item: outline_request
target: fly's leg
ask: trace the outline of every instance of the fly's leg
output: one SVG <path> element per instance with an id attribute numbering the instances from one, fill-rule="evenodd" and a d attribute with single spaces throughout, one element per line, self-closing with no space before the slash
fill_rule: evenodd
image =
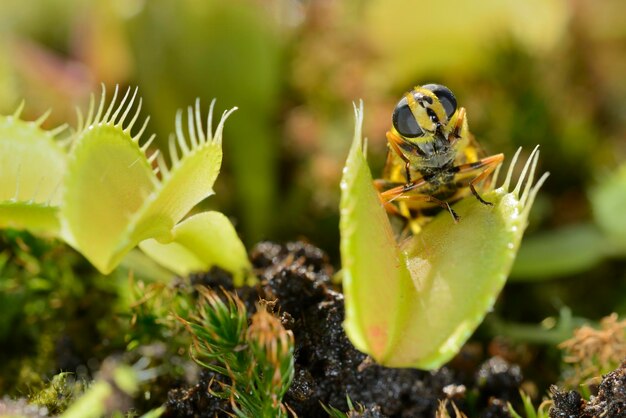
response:
<path id="1" fill-rule="evenodd" d="M 373 183 L 375 187 L 379 193 L 383 193 L 384 191 L 389 190 L 396 187 L 406 184 L 402 182 L 392 181 L 384 179 L 374 179 Z"/>
<path id="2" fill-rule="evenodd" d="M 465 146 L 462 151 L 465 157 L 465 161 L 474 162 L 479 160 L 479 155 L 484 155 L 482 148 L 478 142 L 474 138 L 469 131 L 466 118 L 466 108 L 460 107 L 457 113 L 457 117 L 452 130 L 448 137 L 450 143 L 453 145 L 458 141 L 466 137 L 468 141 L 468 146 Z"/>
<path id="3" fill-rule="evenodd" d="M 395 187 L 379 194 L 384 202 L 401 201 L 426 202 L 433 203 L 448 211 L 456 224 L 460 220 L 459 216 L 456 213 L 450 206 L 448 202 L 436 198 L 430 195 L 422 193 L 408 194 L 410 192 L 418 189 L 428 183 L 424 179 L 420 179 L 420 181 L 407 184 Z"/>
<path id="4" fill-rule="evenodd" d="M 461 107 L 458 111 L 457 119 L 454 127 L 448 137 L 449 143 L 453 144 L 460 139 L 465 135 L 468 135 L 467 128 L 466 117 L 466 113 L 465 108 Z"/>
<path id="5" fill-rule="evenodd" d="M 430 195 L 424 194 L 415 194 L 413 195 L 403 195 L 398 197 L 397 200 L 408 201 L 418 201 L 434 203 L 446 210 L 452 217 L 456 224 L 461 219 L 458 215 L 451 207 L 448 202 L 438 199 Z"/>
<path id="6" fill-rule="evenodd" d="M 455 167 L 455 170 L 458 175 L 469 175 L 478 171 L 478 174 L 469 181 L 469 187 L 473 195 L 482 203 L 488 206 L 493 206 L 493 203 L 484 200 L 480 195 L 476 189 L 477 184 L 489 177 L 498 166 L 504 159 L 504 154 L 498 154 L 481 159 L 475 162 L 463 164 Z"/>
<path id="7" fill-rule="evenodd" d="M 405 164 L 405 169 L 406 179 L 407 183 L 411 183 L 410 168 L 410 162 L 408 158 L 404 154 L 400 148 L 400 144 L 403 143 L 401 139 L 391 132 L 387 131 L 386 136 L 387 140 L 391 148 L 402 160 Z"/>
<path id="8" fill-rule="evenodd" d="M 409 182 L 405 184 L 400 184 L 396 186 L 384 191 L 380 193 L 381 198 L 386 202 L 390 202 L 395 200 L 401 196 L 411 191 L 416 190 L 426 185 L 427 181 L 422 178 L 413 182 Z M 387 182 L 387 184 L 395 184 L 393 183 Z"/>
<path id="9" fill-rule="evenodd" d="M 379 198 L 385 209 L 389 214 L 402 217 L 402 214 L 397 207 L 392 204 L 391 201 L 387 201 L 383 196 L 384 190 L 388 190 L 390 186 L 396 185 L 399 183 L 392 182 L 382 179 L 375 179 L 373 183 L 378 192 Z"/>

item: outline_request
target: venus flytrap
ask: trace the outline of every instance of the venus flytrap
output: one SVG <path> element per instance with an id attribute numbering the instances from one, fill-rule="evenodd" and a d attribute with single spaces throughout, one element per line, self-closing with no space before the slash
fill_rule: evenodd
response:
<path id="1" fill-rule="evenodd" d="M 205 212 L 183 219 L 200 201 L 213 194 L 213 186 L 220 169 L 222 158 L 222 134 L 225 120 L 235 109 L 225 112 L 216 128 L 212 131 L 213 101 L 204 127 L 198 102 L 188 108 L 185 129 L 182 110 L 176 116 L 176 135 L 169 140 L 170 164 L 156 151 L 148 155 L 154 135 L 143 141 L 142 137 L 147 125 L 147 118 L 137 133 L 131 133 L 139 117 L 141 102 L 132 110 L 138 92 L 128 90 L 118 104 L 118 88 L 107 106 L 104 90 L 98 107 L 92 98 L 86 119 L 79 111 L 79 126 L 71 142 L 69 151 L 53 139 L 54 133 L 47 133 L 39 128 L 41 121 L 28 123 L 18 120 L 18 114 L 0 120 L 0 150 L 2 154 L 2 174 L 0 182 L 0 226 L 39 230 L 62 239 L 80 252 L 102 273 L 107 274 L 114 269 L 128 252 L 138 245 L 156 261 L 180 274 L 217 265 L 233 273 L 237 284 L 241 284 L 249 274 L 250 266 L 245 249 L 229 220 L 218 212 Z M 37 201 L 35 196 L 48 196 L 46 201 Z"/>
<path id="2" fill-rule="evenodd" d="M 496 179 L 482 195 L 486 200 L 495 203 L 491 208 L 472 198 L 467 198 L 453 205 L 461 220 L 456 225 L 445 211 L 436 216 L 419 234 L 401 242 L 397 242 L 387 216 L 374 187 L 366 158 L 361 132 L 363 114 L 362 107 L 355 110 L 356 119 L 355 136 L 343 173 L 340 224 L 344 291 L 346 299 L 345 329 L 354 345 L 383 365 L 394 367 L 438 368 L 453 357 L 492 307 L 506 280 L 519 246 L 533 201 L 547 174 L 532 184 L 539 155 L 537 149 L 533 151 L 514 188 L 510 191 L 515 164 L 519 152 L 515 155 L 503 184 L 495 189 Z"/>

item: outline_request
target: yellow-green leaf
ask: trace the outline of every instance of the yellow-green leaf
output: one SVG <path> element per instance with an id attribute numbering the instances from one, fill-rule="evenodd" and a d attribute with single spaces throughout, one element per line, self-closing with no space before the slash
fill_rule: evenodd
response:
<path id="1" fill-rule="evenodd" d="M 511 273 L 510 280 L 515 281 L 536 281 L 553 279 L 582 272 L 590 269 L 606 258 L 620 253 L 620 249 L 613 241 L 609 240 L 598 227 L 592 224 L 583 223 L 563 227 L 559 229 L 533 235 L 525 238 L 515 262 Z"/>
<path id="2" fill-rule="evenodd" d="M 619 246 L 622 252 L 626 251 L 626 218 L 623 216 L 626 205 L 626 164 L 624 164 L 609 176 L 605 176 L 599 184 L 591 190 L 590 196 L 590 200 L 592 204 L 595 222 L 605 234 L 615 245 Z"/>

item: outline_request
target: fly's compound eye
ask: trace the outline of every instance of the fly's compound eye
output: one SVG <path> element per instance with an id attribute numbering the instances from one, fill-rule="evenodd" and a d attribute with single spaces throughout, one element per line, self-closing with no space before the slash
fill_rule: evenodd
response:
<path id="1" fill-rule="evenodd" d="M 409 107 L 407 99 L 403 98 L 398 103 L 393 113 L 392 120 L 393 125 L 400 135 L 407 137 L 418 137 L 424 134 L 423 130 L 421 129 Z"/>
<path id="2" fill-rule="evenodd" d="M 449 120 L 455 112 L 457 108 L 457 102 L 455 97 L 453 93 L 446 87 L 442 85 L 436 84 L 428 84 L 421 87 L 428 90 L 434 93 L 444 108 L 444 109 Z"/>

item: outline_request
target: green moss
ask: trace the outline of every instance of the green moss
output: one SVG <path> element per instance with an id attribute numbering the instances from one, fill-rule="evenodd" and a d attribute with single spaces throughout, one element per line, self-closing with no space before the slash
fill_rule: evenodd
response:
<path id="1" fill-rule="evenodd" d="M 63 413 L 74 400 L 81 395 L 85 388 L 84 384 L 74 379 L 74 376 L 70 373 L 59 373 L 52 378 L 43 388 L 33 393 L 29 397 L 29 402 L 47 408 L 50 415 L 57 415 Z"/>

